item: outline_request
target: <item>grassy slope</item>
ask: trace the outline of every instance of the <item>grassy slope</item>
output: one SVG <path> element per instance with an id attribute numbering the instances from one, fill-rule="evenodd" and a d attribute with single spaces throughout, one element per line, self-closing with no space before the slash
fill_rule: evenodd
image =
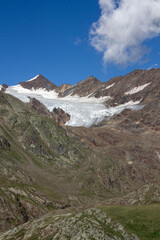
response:
<path id="1" fill-rule="evenodd" d="M 107 240 L 105 239 L 134 240 L 156 240 L 160 239 L 160 204 L 153 204 L 146 206 L 114 207 L 110 206 L 101 208 L 87 209 L 82 212 L 76 213 L 69 213 L 56 215 L 52 213 L 32 222 L 27 223 L 1 235 L 0 236 L 0 240 L 37 240 L 66 239 Z"/>
<path id="2" fill-rule="evenodd" d="M 110 206 L 102 208 L 104 212 L 114 220 L 114 221 L 119 222 L 124 226 L 126 230 L 135 234 L 142 240 L 160 239 L 160 204 L 153 204 L 149 205 L 133 206 L 128 206 L 124 207 L 118 206 L 112 207 Z"/>

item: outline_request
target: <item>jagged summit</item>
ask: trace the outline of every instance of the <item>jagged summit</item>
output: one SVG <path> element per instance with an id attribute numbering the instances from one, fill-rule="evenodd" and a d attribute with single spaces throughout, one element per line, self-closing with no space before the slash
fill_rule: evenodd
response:
<path id="1" fill-rule="evenodd" d="M 93 76 L 90 76 L 84 80 L 81 81 L 71 87 L 64 92 L 64 96 L 70 95 L 74 96 L 72 95 L 77 95 L 81 97 L 87 96 L 93 93 L 102 83 L 102 82 Z"/>
<path id="2" fill-rule="evenodd" d="M 40 74 L 38 74 L 38 75 L 31 79 L 27 81 L 21 82 L 20 81 L 20 85 L 24 88 L 29 89 L 41 89 L 41 88 L 46 90 L 49 91 L 54 90 L 57 86 L 50 81 L 46 78 Z"/>
<path id="3" fill-rule="evenodd" d="M 153 115 L 153 108 L 154 110 L 154 123 L 159 121 L 159 112 L 157 115 L 157 106 L 159 106 L 159 102 L 160 90 L 159 86 L 160 82 L 160 69 L 152 69 L 150 70 L 136 70 L 124 76 L 116 77 L 105 83 L 100 81 L 96 77 L 91 76 L 80 82 L 72 86 L 68 84 L 65 84 L 58 87 L 40 74 L 25 82 L 21 82 L 19 85 L 6 88 L 5 92 L 13 95 L 26 102 L 30 102 L 28 97 L 36 98 L 46 106 L 50 112 L 55 108 L 60 108 L 71 116 L 70 122 L 66 124 L 73 126 L 85 126 L 87 127 L 96 124 L 104 119 L 109 118 L 116 114 L 118 114 L 125 109 L 140 110 L 137 114 L 137 118 L 139 119 L 138 114 L 142 114 L 144 115 L 149 114 L 145 117 L 150 125 L 153 122 L 148 115 Z M 135 114 L 132 117 L 132 111 L 127 112 L 127 117 L 131 116 L 131 121 L 134 122 Z M 3 86 L 0 86 L 2 91 Z"/>
<path id="4" fill-rule="evenodd" d="M 92 76 L 90 76 L 87 78 L 83 80 L 76 84 L 83 84 L 81 83 L 85 84 L 83 83 L 89 84 L 96 83 L 100 83 L 102 82 L 95 77 L 91 75 Z"/>

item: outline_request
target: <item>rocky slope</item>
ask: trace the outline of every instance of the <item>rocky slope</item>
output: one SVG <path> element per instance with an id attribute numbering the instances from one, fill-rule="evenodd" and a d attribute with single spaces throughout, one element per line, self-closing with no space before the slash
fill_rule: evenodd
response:
<path id="1" fill-rule="evenodd" d="M 106 104 L 110 107 L 115 107 L 119 105 L 127 103 L 132 101 L 133 102 L 139 101 L 141 104 L 145 106 L 142 110 L 135 112 L 130 111 L 126 112 L 127 117 L 128 121 L 132 121 L 136 124 L 139 120 L 141 124 L 146 124 L 158 127 L 160 126 L 159 118 L 160 100 L 160 69 L 151 69 L 149 70 L 136 70 L 130 73 L 125 76 L 116 77 L 105 83 L 99 82 L 96 78 L 91 77 L 83 81 L 64 92 L 64 95 L 72 94 L 73 95 L 86 96 L 91 95 L 89 96 L 98 98 L 103 97 L 108 97 Z M 92 86 L 88 91 L 86 84 Z M 124 127 L 126 118 L 123 117 Z M 81 88 L 78 91 L 77 88 Z M 122 113 L 121 118 L 123 114 Z"/>
<path id="2" fill-rule="evenodd" d="M 0 240 L 19 240 L 23 239 L 28 240 L 34 239 L 35 240 L 50 240 L 63 239 L 82 240 L 84 239 L 89 240 L 93 239 L 94 240 L 142 240 L 159 239 L 160 235 L 159 224 L 160 216 L 158 213 L 160 209 L 160 205 L 149 205 L 151 206 L 137 207 L 113 207 L 93 208 L 82 211 L 77 213 L 75 212 L 69 213 L 71 212 L 65 213 L 60 212 L 57 214 L 51 213 L 47 215 L 42 217 L 35 221 L 29 222 L 23 225 L 13 229 L 1 235 L 0 236 Z"/>
<path id="3" fill-rule="evenodd" d="M 74 128 L 68 127 L 64 129 L 58 126 L 53 119 L 48 113 L 44 106 L 38 107 L 38 111 L 35 103 L 35 109 L 31 110 L 30 105 L 27 105 L 10 95 L 0 92 L 0 107 L 1 117 L 0 124 L 1 146 L 0 158 L 1 164 L 1 224 L 1 231 L 45 213 L 50 209 L 68 206 L 88 206 L 97 204 L 111 198 L 124 195 L 144 185 L 159 182 L 159 160 L 160 147 L 159 149 L 160 136 L 151 130 L 140 134 L 108 127 L 94 128 Z"/>
<path id="4" fill-rule="evenodd" d="M 77 95 L 81 97 L 84 97 L 90 95 L 98 89 L 103 83 L 94 77 L 92 76 L 91 76 L 86 79 L 72 86 L 65 91 L 64 90 L 63 96 L 67 96 L 69 95 L 74 96 L 72 95 Z"/>
<path id="5" fill-rule="evenodd" d="M 110 99 L 106 101 L 108 105 L 113 106 L 123 104 L 132 100 L 133 101 L 141 100 L 142 103 L 147 103 L 151 101 L 156 97 L 160 96 L 160 91 L 159 87 L 160 81 L 160 69 L 152 69 L 148 70 L 135 70 L 125 76 L 116 77 L 105 83 L 98 80 L 92 76 L 81 82 L 71 87 L 64 92 L 65 96 L 69 94 L 83 96 L 94 96 L 97 98 L 106 96 L 110 96 Z"/>
<path id="6" fill-rule="evenodd" d="M 137 110 L 125 109 L 109 119 L 104 117 L 102 122 L 89 128 L 79 127 L 69 127 L 64 124 L 71 119 L 69 115 L 59 108 L 54 108 L 52 112 L 36 98 L 30 97 L 26 104 L 10 94 L 4 93 L 5 89 L 0 90 L 0 161 L 1 165 L 0 174 L 0 232 L 10 231 L 0 235 L 0 239 L 106 239 L 160 239 L 159 228 L 154 220 L 159 218 L 160 186 L 159 188 L 160 177 L 159 173 L 160 169 L 160 90 L 159 86 L 160 76 L 160 70 L 152 69 L 148 71 L 137 70 L 124 77 L 115 78 L 106 83 L 102 83 L 92 76 L 72 87 L 68 86 L 60 89 L 61 98 L 65 99 L 69 95 L 78 95 L 82 98 L 89 95 L 96 98 L 110 96 L 104 104 L 114 106 L 131 101 L 140 101 L 144 108 Z M 27 82 L 23 83 L 29 89 L 45 88 L 47 93 L 52 94 L 57 88 L 40 76 Z M 134 205 L 149 204 L 148 208 L 138 207 L 121 207 L 115 211 L 113 207 L 101 208 L 107 205 Z M 142 221 L 147 230 L 142 233 L 139 227 Z M 153 211 L 152 225 L 148 219 Z M 95 205 L 96 209 L 84 210 Z M 135 219 L 135 215 L 140 217 Z"/>
<path id="7" fill-rule="evenodd" d="M 72 86 L 73 85 L 67 84 L 64 84 L 60 85 L 60 86 L 56 88 L 56 92 L 60 94 L 58 95 L 63 95 L 64 92 Z"/>
<path id="8" fill-rule="evenodd" d="M 57 108 L 53 109 L 53 110 L 51 114 L 52 118 L 54 119 L 56 123 L 58 123 L 59 126 L 64 126 L 66 122 L 68 122 L 70 119 L 70 115 L 66 113 L 61 109 L 60 108 Z"/>
<path id="9" fill-rule="evenodd" d="M 1 164 L 0 177 L 0 210 L 1 212 L 0 231 L 4 231 L 14 225 L 22 223 L 47 212 L 51 209 L 64 208 L 68 206 L 68 201 L 62 193 L 60 193 L 58 184 L 55 183 L 56 176 L 62 167 L 64 168 L 71 165 L 75 162 L 83 157 L 80 150 L 84 146 L 80 146 L 78 142 L 67 136 L 64 130 L 57 125 L 54 120 L 44 114 L 44 112 L 38 114 L 30 109 L 28 106 L 17 99 L 13 97 L 0 92 L 0 111 L 1 115 L 0 124 L 0 160 Z"/>

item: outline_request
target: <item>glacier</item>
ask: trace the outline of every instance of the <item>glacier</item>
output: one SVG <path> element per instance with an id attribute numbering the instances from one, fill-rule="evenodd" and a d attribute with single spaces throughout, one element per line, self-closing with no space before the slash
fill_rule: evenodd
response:
<path id="1" fill-rule="evenodd" d="M 7 88 L 5 92 L 14 96 L 22 101 L 26 103 L 30 101 L 29 97 L 35 98 L 45 105 L 50 112 L 56 108 L 60 108 L 70 115 L 70 120 L 65 125 L 78 127 L 82 126 L 89 127 L 92 125 L 97 124 L 106 118 L 111 118 L 114 114 L 118 114 L 125 109 L 139 110 L 144 106 L 139 105 L 140 101 L 135 102 L 131 101 L 121 105 L 114 107 L 107 107 L 105 103 L 110 97 L 110 96 L 103 97 L 99 98 L 89 97 L 90 96 L 84 97 L 74 96 L 58 97 L 58 92 L 57 94 L 54 90 L 50 91 L 46 91 L 45 89 L 37 89 L 39 90 L 31 89 L 31 90 L 23 88 L 21 85 L 12 86 Z"/>

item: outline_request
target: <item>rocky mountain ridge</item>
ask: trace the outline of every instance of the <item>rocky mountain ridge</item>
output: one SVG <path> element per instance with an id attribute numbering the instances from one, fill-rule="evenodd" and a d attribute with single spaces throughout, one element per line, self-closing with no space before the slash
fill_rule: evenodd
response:
<path id="1" fill-rule="evenodd" d="M 117 97 L 118 93 L 122 96 L 127 98 L 128 95 L 136 95 L 142 91 L 144 92 L 149 91 L 145 89 L 156 88 L 159 82 L 160 74 L 160 69 L 151 69 L 149 70 L 136 70 L 126 75 L 113 78 L 106 82 L 102 82 L 95 77 L 91 76 L 80 82 L 74 85 L 67 84 L 63 84 L 59 87 L 50 81 L 40 74 L 33 78 L 27 81 L 21 82 L 20 83 L 21 86 L 27 89 L 32 89 L 32 88 L 36 90 L 41 89 L 48 91 L 56 90 L 61 96 L 76 95 L 83 97 L 90 96 L 88 97 L 94 96 L 97 98 L 106 96 L 110 96 L 113 101 L 113 97 L 116 105 L 118 99 Z M 8 87 L 5 83 L 2 87 L 6 88 Z"/>
<path id="2" fill-rule="evenodd" d="M 136 115 L 138 116 L 139 112 L 147 115 L 143 109 L 145 107 L 150 111 L 152 111 L 156 118 L 158 117 L 154 110 L 158 105 L 160 93 L 159 85 L 160 83 L 160 69 L 152 69 L 148 70 L 136 70 L 124 76 L 116 77 L 105 83 L 100 81 L 92 76 L 72 86 L 64 84 L 62 86 L 58 87 L 41 75 L 37 75 L 36 77 L 25 82 L 20 83 L 19 85 L 3 89 L 5 92 L 13 95 L 25 102 L 29 102 L 29 97 L 35 98 L 45 105 L 51 113 L 56 108 L 60 108 L 70 116 L 70 120 L 66 124 L 73 126 L 85 126 L 87 127 L 93 125 L 98 124 L 104 120 L 109 119 L 115 115 L 120 114 L 125 109 L 137 110 Z M 131 113 L 129 117 L 133 118 L 132 116 L 134 111 L 127 111 Z"/>
<path id="3" fill-rule="evenodd" d="M 72 96 L 76 95 L 80 97 L 95 97 L 97 98 L 109 96 L 110 98 L 106 103 L 111 106 L 118 104 L 122 104 L 129 101 L 141 100 L 143 104 L 143 102 L 149 102 L 150 99 L 159 95 L 159 89 L 158 87 L 160 79 L 160 69 L 152 69 L 148 70 L 136 70 L 130 73 L 125 76 L 116 77 L 106 82 L 102 82 L 95 78 L 96 77 L 91 76 L 84 80 L 74 85 L 67 84 L 63 84 L 58 87 L 50 81 L 41 75 L 40 74 L 35 77 L 34 78 L 24 82 L 19 83 L 23 88 L 36 90 L 41 89 L 48 91 L 56 90 L 56 92 L 60 94 L 60 97 Z M 2 86 L 5 90 L 8 86 L 4 84 Z"/>

